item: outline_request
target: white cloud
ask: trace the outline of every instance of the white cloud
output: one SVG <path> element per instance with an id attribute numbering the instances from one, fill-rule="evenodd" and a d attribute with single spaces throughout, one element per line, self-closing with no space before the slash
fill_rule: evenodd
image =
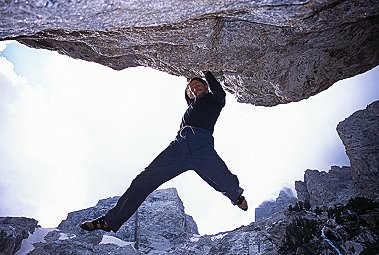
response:
<path id="1" fill-rule="evenodd" d="M 1 186 L 3 190 L 0 202 L 2 209 L 7 208 L 10 215 L 28 215 L 46 220 L 48 222 L 57 215 L 65 217 L 63 207 L 67 208 L 67 204 L 76 205 L 80 204 L 80 198 L 84 193 L 80 188 L 81 163 L 86 160 L 86 145 L 83 141 L 86 135 L 80 134 L 81 130 L 76 128 L 67 113 L 51 101 L 44 88 L 30 85 L 25 78 L 15 73 L 12 64 L 2 56 L 0 60 L 0 74 L 2 97 L 0 108 L 1 116 L 0 153 L 1 163 L 0 170 L 2 178 Z M 50 204 L 50 212 L 41 208 L 40 204 Z M 67 184 L 75 186 L 75 190 L 70 191 Z M 57 203 L 53 201 L 60 201 L 66 204 Z M 76 201 L 71 201 L 74 195 Z"/>
<path id="2" fill-rule="evenodd" d="M 8 45 L 12 43 L 12 41 L 0 41 L 0 52 L 4 51 Z"/>
<path id="3" fill-rule="evenodd" d="M 21 214 L 22 208 L 27 207 L 27 203 L 24 203 L 19 195 L 17 187 L 17 181 L 18 177 L 14 170 L 17 163 L 11 159 L 13 155 L 10 151 L 13 141 L 12 130 L 17 126 L 11 123 L 14 113 L 12 105 L 18 98 L 18 91 L 17 90 L 25 84 L 26 80 L 21 76 L 17 75 L 14 71 L 13 64 L 3 57 L 0 57 L 0 134 L 0 173 L 1 177 L 0 182 L 0 187 L 1 191 L 0 202 L 1 213 L 3 214 L 7 212 L 16 213 L 20 210 Z M 11 200 L 10 198 L 10 194 L 14 194 Z"/>
<path id="4" fill-rule="evenodd" d="M 16 100 L 16 87 L 24 86 L 22 85 L 26 83 L 26 82 L 25 78 L 15 73 L 13 64 L 4 57 L 0 56 L 0 92 L 1 90 L 0 98 L 2 102 L 3 103 Z"/>

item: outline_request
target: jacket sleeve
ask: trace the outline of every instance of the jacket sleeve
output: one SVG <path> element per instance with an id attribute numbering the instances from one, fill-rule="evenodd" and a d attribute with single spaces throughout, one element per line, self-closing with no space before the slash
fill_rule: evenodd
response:
<path id="1" fill-rule="evenodd" d="M 213 101 L 219 104 L 225 104 L 225 100 L 226 94 L 224 90 L 221 85 L 210 71 L 207 71 L 205 74 L 205 79 L 207 80 L 209 87 L 209 88 L 213 95 Z"/>

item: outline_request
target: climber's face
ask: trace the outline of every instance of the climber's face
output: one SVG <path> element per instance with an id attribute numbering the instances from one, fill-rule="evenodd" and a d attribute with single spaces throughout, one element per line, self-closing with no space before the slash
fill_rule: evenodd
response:
<path id="1" fill-rule="evenodd" d="M 199 97 L 207 93 L 208 91 L 208 86 L 205 84 L 197 80 L 192 80 L 187 86 L 187 94 L 190 99 L 194 99 L 197 97 Z"/>

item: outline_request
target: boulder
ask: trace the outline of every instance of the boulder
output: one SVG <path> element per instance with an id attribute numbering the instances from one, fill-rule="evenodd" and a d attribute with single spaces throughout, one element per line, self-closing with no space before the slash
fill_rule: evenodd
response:
<path id="1" fill-rule="evenodd" d="M 270 106 L 302 100 L 325 90 L 337 81 L 366 71 L 379 64 L 379 54 L 377 50 L 379 43 L 379 2 L 375 0 L 345 1 L 340 0 L 318 1 L 304 0 L 282 1 L 273 0 L 263 1 L 232 1 L 222 0 L 217 2 L 188 0 L 188 1 L 169 0 L 165 1 L 133 1 L 84 0 L 78 1 L 50 0 L 43 1 L 39 0 L 17 1 L 6 0 L 0 2 L 0 40 L 16 40 L 31 47 L 51 50 L 73 57 L 102 64 L 118 70 L 136 66 L 145 66 L 176 75 L 188 77 L 199 75 L 201 70 L 211 70 L 224 83 L 225 89 L 234 94 L 239 102 L 265 106 Z"/>

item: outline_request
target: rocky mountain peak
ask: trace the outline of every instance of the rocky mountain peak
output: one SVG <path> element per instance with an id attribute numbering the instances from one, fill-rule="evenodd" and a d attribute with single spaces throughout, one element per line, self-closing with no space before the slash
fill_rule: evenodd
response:
<path id="1" fill-rule="evenodd" d="M 273 214 L 278 213 L 283 213 L 287 210 L 289 205 L 294 205 L 297 201 L 297 200 L 293 193 L 291 189 L 287 188 L 285 188 L 280 191 L 278 196 L 276 200 L 274 201 L 266 201 L 262 203 L 259 207 L 255 209 L 255 221 L 258 222 L 264 219 L 271 217 Z"/>
<path id="2" fill-rule="evenodd" d="M 176 189 L 171 188 L 156 191 L 150 194 L 138 210 L 117 233 L 109 233 L 109 236 L 113 236 L 127 242 L 133 242 L 135 247 L 141 251 L 145 249 L 151 249 L 164 251 L 172 249 L 175 245 L 182 242 L 194 234 L 198 234 L 197 226 L 191 216 L 185 214 L 183 204 L 178 195 Z M 78 228 L 84 219 L 93 219 L 105 214 L 108 210 L 114 206 L 118 199 L 118 196 L 106 199 L 102 199 L 93 207 L 78 211 L 69 213 L 67 219 L 61 222 L 58 227 L 59 230 L 80 236 L 84 234 L 82 229 Z"/>

